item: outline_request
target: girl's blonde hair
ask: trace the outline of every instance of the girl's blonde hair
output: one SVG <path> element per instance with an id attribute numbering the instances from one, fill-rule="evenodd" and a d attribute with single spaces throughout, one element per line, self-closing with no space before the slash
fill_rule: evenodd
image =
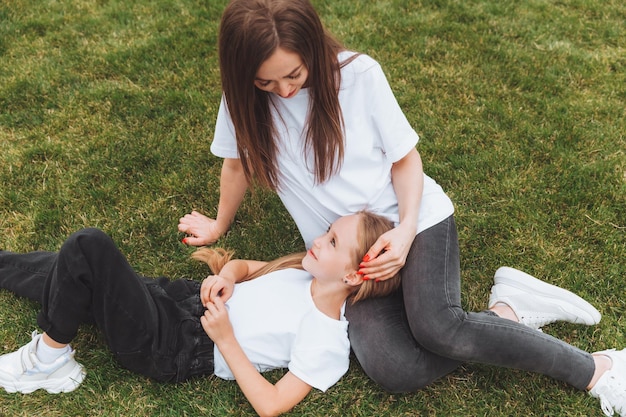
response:
<path id="1" fill-rule="evenodd" d="M 393 228 L 393 223 L 384 217 L 367 211 L 360 211 L 356 213 L 359 218 L 354 255 L 354 268 L 357 269 L 363 257 L 376 241 L 380 235 Z M 368 298 L 385 296 L 400 288 L 400 274 L 398 273 L 394 276 L 386 280 L 377 282 L 370 280 L 365 281 L 355 289 L 351 296 L 352 302 L 356 302 Z M 234 251 L 221 248 L 212 248 L 202 247 L 191 254 L 192 258 L 206 263 L 214 274 L 218 274 L 226 263 L 233 258 Z M 243 280 L 249 280 L 274 271 L 288 268 L 303 269 L 302 260 L 307 252 L 300 252 L 281 257 L 270 262 Z"/>

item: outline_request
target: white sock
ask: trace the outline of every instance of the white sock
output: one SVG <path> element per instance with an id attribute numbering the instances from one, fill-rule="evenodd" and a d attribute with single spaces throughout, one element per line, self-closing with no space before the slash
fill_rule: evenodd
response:
<path id="1" fill-rule="evenodd" d="M 49 346 L 41 339 L 37 342 L 36 355 L 41 362 L 46 363 L 51 363 L 64 354 L 70 350 L 69 344 L 61 348 L 54 348 Z"/>

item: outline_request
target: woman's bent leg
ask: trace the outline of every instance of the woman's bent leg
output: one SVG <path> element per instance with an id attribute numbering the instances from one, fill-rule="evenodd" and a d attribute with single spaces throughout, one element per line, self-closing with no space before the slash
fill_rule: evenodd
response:
<path id="1" fill-rule="evenodd" d="M 437 355 L 425 349 L 416 342 L 411 333 L 406 319 L 401 290 L 387 297 L 369 299 L 352 304 L 348 303 L 346 310 L 346 316 L 349 322 L 349 336 L 352 348 L 366 374 L 389 392 L 411 392 L 420 389 L 457 368 L 459 364 L 457 361 Z"/>
<path id="2" fill-rule="evenodd" d="M 28 298 L 41 303 L 46 279 L 54 265 L 58 253 L 40 251 L 22 254 L 5 251 L 0 251 L 0 288 L 5 289 L 19 296 Z"/>
<path id="3" fill-rule="evenodd" d="M 462 361 L 483 363 L 541 373 L 566 382 L 583 390 L 591 379 L 595 367 L 591 355 L 555 338 L 513 321 L 501 318 L 489 311 L 470 313 L 464 311 L 461 306 L 460 289 L 460 269 L 458 239 L 453 216 L 418 234 L 414 242 L 402 273 L 405 308 L 410 328 L 415 339 L 427 349 L 447 357 Z"/>

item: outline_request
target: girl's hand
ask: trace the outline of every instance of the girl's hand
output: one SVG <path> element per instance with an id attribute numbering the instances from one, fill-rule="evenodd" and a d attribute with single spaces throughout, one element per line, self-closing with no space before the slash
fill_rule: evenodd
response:
<path id="1" fill-rule="evenodd" d="M 192 211 L 192 212 L 179 219 L 178 230 L 189 235 L 183 239 L 183 243 L 193 246 L 200 246 L 213 244 L 219 239 L 224 232 L 218 228 L 217 221 L 206 216 L 196 211 Z"/>
<path id="2" fill-rule="evenodd" d="M 235 282 L 218 275 L 209 275 L 202 283 L 200 290 L 200 297 L 202 304 L 206 306 L 210 302 L 214 302 L 217 298 L 221 298 L 222 302 L 227 302 L 233 294 Z"/>
<path id="3" fill-rule="evenodd" d="M 202 326 L 204 330 L 212 341 L 217 344 L 234 338 L 234 332 L 228 316 L 228 312 L 223 300 L 217 296 L 213 302 L 209 301 L 206 305 L 207 309 L 202 317 L 200 318 Z"/>
<path id="4" fill-rule="evenodd" d="M 359 274 L 363 275 L 364 280 L 373 279 L 371 280 L 382 281 L 391 278 L 403 267 L 415 236 L 415 231 L 411 228 L 404 228 L 399 226 L 381 235 L 364 257 L 360 265 Z"/>

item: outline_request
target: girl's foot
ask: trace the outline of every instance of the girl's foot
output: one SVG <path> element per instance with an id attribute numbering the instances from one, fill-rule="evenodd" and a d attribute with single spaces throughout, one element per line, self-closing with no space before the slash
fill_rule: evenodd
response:
<path id="1" fill-rule="evenodd" d="M 75 390 L 82 382 L 85 376 L 85 369 L 74 358 L 74 350 L 70 349 L 50 364 L 41 362 L 36 354 L 37 344 L 41 342 L 41 335 L 34 331 L 30 342 L 14 352 L 0 356 L 0 386 L 10 393 L 20 392 L 25 394 L 30 393 L 38 389 L 44 389 L 49 393 L 69 392 Z"/>

